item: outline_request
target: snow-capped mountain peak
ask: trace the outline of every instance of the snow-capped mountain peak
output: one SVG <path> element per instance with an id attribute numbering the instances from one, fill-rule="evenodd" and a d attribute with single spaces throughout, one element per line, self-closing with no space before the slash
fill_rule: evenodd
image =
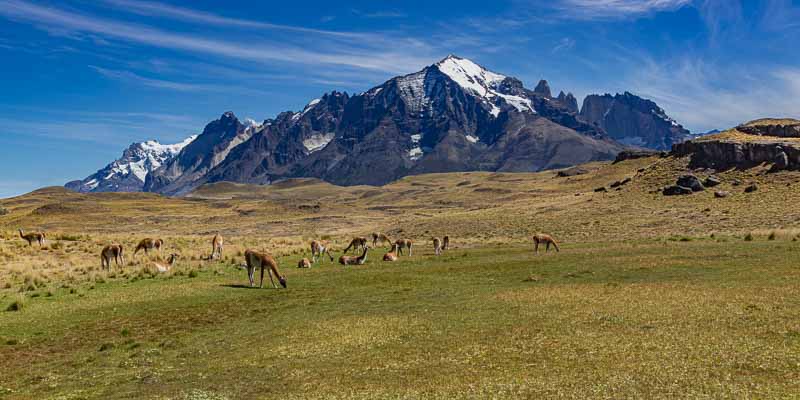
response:
<path id="1" fill-rule="evenodd" d="M 84 192 L 131 191 L 141 191 L 148 174 L 178 154 L 185 147 L 197 138 L 197 135 L 193 135 L 178 143 L 172 144 L 162 144 L 156 140 L 151 140 L 132 144 L 123 152 L 122 156 L 94 174 L 81 181 L 68 182 L 67 187 L 75 191 Z"/>
<path id="2" fill-rule="evenodd" d="M 478 95 L 484 97 L 491 96 L 494 89 L 507 77 L 488 70 L 469 60 L 451 55 L 436 64 L 436 67 L 443 73 L 449 77 L 463 88 L 472 91 Z"/>

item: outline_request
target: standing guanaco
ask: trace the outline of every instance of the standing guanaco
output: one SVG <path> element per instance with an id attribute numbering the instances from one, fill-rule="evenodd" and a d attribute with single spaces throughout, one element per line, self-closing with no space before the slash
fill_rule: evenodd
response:
<path id="1" fill-rule="evenodd" d="M 353 256 L 342 255 L 339 259 L 339 263 L 343 265 L 363 265 L 367 259 L 367 255 L 369 247 L 365 245 L 362 255 L 357 257 Z"/>
<path id="2" fill-rule="evenodd" d="M 394 243 L 397 245 L 398 249 L 398 255 L 403 255 L 402 250 L 405 248 L 409 249 L 408 250 L 408 255 L 411 256 L 412 248 L 412 241 L 408 239 L 399 239 Z"/>
<path id="3" fill-rule="evenodd" d="M 157 261 L 153 262 L 153 266 L 158 273 L 164 273 L 170 271 L 179 256 L 173 253 L 170 256 L 167 262 L 165 263 L 161 261 Z"/>
<path id="4" fill-rule="evenodd" d="M 441 254 L 442 250 L 442 247 L 441 240 L 437 237 L 432 238 L 434 250 L 436 256 L 438 256 Z"/>
<path id="5" fill-rule="evenodd" d="M 282 287 L 287 288 L 287 280 L 279 273 L 277 263 L 271 255 L 253 250 L 249 249 L 245 251 L 245 256 L 248 273 L 248 277 L 250 282 L 250 286 L 254 287 L 254 273 L 256 268 L 261 268 L 260 283 L 260 288 L 263 288 L 264 269 L 268 269 L 269 278 L 272 284 L 273 288 L 277 288 L 273 279 L 273 273 L 276 275 Z"/>
<path id="6" fill-rule="evenodd" d="M 380 242 L 382 246 L 383 244 L 388 243 L 392 246 L 392 242 L 390 238 L 386 235 L 380 232 L 375 232 L 371 234 L 372 238 L 372 248 L 377 247 L 378 242 Z"/>
<path id="7" fill-rule="evenodd" d="M 446 235 L 443 237 L 442 250 L 447 250 L 449 249 L 450 239 L 448 235 Z"/>
<path id="8" fill-rule="evenodd" d="M 32 232 L 25 234 L 22 229 L 19 229 L 19 233 L 20 237 L 28 242 L 31 247 L 33 242 L 37 242 L 41 248 L 45 244 L 46 236 L 45 232 Z"/>
<path id="9" fill-rule="evenodd" d="M 329 257 L 331 262 L 333 262 L 334 258 L 330 251 L 330 248 L 327 242 L 312 240 L 311 245 L 312 262 L 316 263 L 318 259 L 322 259 L 322 258 L 326 253 Z"/>
<path id="10" fill-rule="evenodd" d="M 208 260 L 212 260 L 215 258 L 222 258 L 223 246 L 223 236 L 218 233 L 212 238 L 212 252 Z"/>
<path id="11" fill-rule="evenodd" d="M 111 260 L 113 259 L 118 267 L 124 266 L 124 250 L 121 244 L 112 244 L 104 247 L 101 252 L 101 269 L 110 269 Z"/>
<path id="12" fill-rule="evenodd" d="M 535 252 L 538 253 L 539 248 L 539 244 L 541 243 L 546 245 L 546 252 L 549 251 L 550 244 L 552 244 L 557 252 L 559 252 L 559 248 L 557 243 L 552 236 L 545 234 L 537 234 L 533 236 L 533 241 L 535 245 Z"/>
<path id="13" fill-rule="evenodd" d="M 135 258 L 137 253 L 141 250 L 144 250 L 146 255 L 149 255 L 149 250 L 156 249 L 160 255 L 161 251 L 161 247 L 163 246 L 163 239 L 158 239 L 146 238 L 141 240 L 135 249 L 133 256 Z"/>
<path id="14" fill-rule="evenodd" d="M 386 261 L 393 262 L 398 260 L 397 251 L 398 245 L 396 244 L 392 244 L 392 248 L 390 252 L 386 253 L 383 257 L 383 261 Z"/>
<path id="15" fill-rule="evenodd" d="M 310 268 L 311 266 L 311 261 L 307 258 L 302 258 L 298 263 L 298 268 Z"/>
<path id="16" fill-rule="evenodd" d="M 351 241 L 347 247 L 345 248 L 344 253 L 347 253 L 350 248 L 351 250 L 351 247 L 354 251 L 358 251 L 360 247 L 361 248 L 366 248 L 367 244 L 367 238 L 363 237 L 356 237 L 351 240 Z"/>

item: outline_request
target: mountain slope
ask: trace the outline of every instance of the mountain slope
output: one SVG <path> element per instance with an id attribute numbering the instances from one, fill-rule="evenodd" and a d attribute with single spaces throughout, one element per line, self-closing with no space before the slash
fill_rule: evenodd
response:
<path id="1" fill-rule="evenodd" d="M 131 144 L 123 153 L 122 157 L 109 164 L 95 173 L 82 180 L 78 180 L 67 183 L 65 187 L 71 190 L 84 193 L 89 192 L 135 192 L 142 191 L 147 177 L 151 172 L 170 160 L 179 153 L 198 136 L 194 135 L 179 143 L 168 145 L 164 145 L 154 140 Z"/>
<path id="2" fill-rule="evenodd" d="M 673 144 L 679 143 L 691 137 L 689 132 L 671 118 L 654 102 L 627 92 L 613 96 L 609 94 L 602 95 L 590 95 L 585 98 L 580 113 L 582 119 L 603 129 L 614 139 L 626 145 L 644 147 L 660 150 L 670 150 Z"/>

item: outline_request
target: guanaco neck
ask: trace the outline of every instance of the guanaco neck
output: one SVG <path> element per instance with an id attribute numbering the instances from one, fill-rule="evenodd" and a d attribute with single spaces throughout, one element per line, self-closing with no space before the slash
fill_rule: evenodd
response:
<path id="1" fill-rule="evenodd" d="M 22 229 L 17 230 L 19 231 L 19 234 L 21 238 L 25 238 L 25 237 L 24 233 Z"/>
<path id="2" fill-rule="evenodd" d="M 361 256 L 357 259 L 361 262 L 365 261 L 367 256 L 368 250 L 368 249 L 369 248 L 365 247 L 363 252 Z"/>

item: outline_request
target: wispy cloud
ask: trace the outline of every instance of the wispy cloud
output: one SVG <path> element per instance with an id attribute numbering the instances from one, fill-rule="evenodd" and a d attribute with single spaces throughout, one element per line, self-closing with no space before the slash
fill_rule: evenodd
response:
<path id="1" fill-rule="evenodd" d="M 408 17 L 406 13 L 394 10 L 388 10 L 367 12 L 356 9 L 351 9 L 352 13 L 360 17 L 365 18 L 403 18 Z"/>
<path id="2" fill-rule="evenodd" d="M 560 11 L 560 16 L 565 18 L 588 19 L 618 19 L 644 16 L 655 12 L 675 10 L 691 4 L 692 0 L 560 0 L 555 3 L 554 7 Z"/>
<path id="3" fill-rule="evenodd" d="M 263 41 L 259 46 L 246 46 L 236 42 L 212 39 L 167 31 L 146 26 L 102 18 L 16 0 L 7 0 L 5 6 L 0 8 L 0 15 L 19 21 L 29 22 L 38 27 L 47 26 L 66 30 L 103 35 L 107 37 L 145 45 L 176 50 L 202 53 L 267 63 L 278 62 L 292 64 L 317 65 L 337 65 L 372 70 L 399 72 L 412 70 L 430 61 L 430 57 L 418 56 L 419 50 L 430 50 L 413 45 L 417 42 L 406 43 L 403 47 L 396 50 L 386 50 L 382 48 L 371 48 L 366 42 L 360 47 L 342 44 L 333 51 L 315 51 L 311 49 Z"/>
<path id="4" fill-rule="evenodd" d="M 570 37 L 566 37 L 559 40 L 557 44 L 552 48 L 552 53 L 558 53 L 558 52 L 571 50 L 576 45 L 576 41 Z"/>
<path id="5" fill-rule="evenodd" d="M 161 79 L 150 78 L 142 76 L 130 71 L 116 70 L 90 65 L 89 67 L 105 77 L 131 83 L 139 84 L 153 88 L 164 89 L 187 92 L 216 92 L 249 94 L 253 96 L 266 94 L 265 92 L 246 88 L 229 85 L 193 83 L 187 83 Z"/>

